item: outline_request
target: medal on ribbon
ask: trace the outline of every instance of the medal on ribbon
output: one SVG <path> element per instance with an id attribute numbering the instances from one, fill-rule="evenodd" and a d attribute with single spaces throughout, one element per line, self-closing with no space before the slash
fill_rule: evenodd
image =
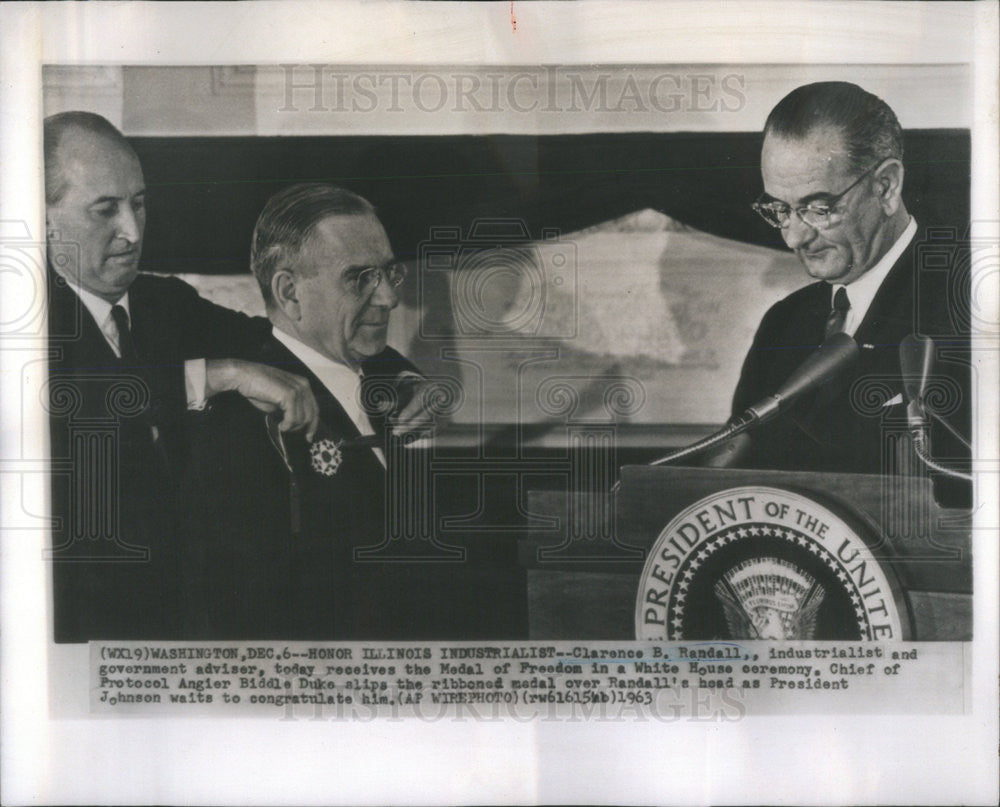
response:
<path id="1" fill-rule="evenodd" d="M 327 437 L 312 442 L 309 449 L 311 464 L 314 471 L 324 476 L 331 477 L 337 473 L 342 463 L 343 457 L 340 446 L 343 441 L 335 442 Z"/>

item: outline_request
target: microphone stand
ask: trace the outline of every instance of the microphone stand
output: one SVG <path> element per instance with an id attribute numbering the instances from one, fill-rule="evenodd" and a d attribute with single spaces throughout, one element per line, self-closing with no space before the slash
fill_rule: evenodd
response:
<path id="1" fill-rule="evenodd" d="M 922 426 L 911 430 L 911 436 L 915 453 L 922 462 L 930 469 L 950 477 L 970 482 L 974 481 L 972 475 L 948 468 L 937 462 L 930 456 L 926 428 Z"/>
<path id="2" fill-rule="evenodd" d="M 663 465 L 706 450 L 752 429 L 776 417 L 804 393 L 844 370 L 846 366 L 857 360 L 858 348 L 853 338 L 844 333 L 836 333 L 829 338 L 807 358 L 777 392 L 763 399 L 729 421 L 722 429 L 688 446 L 674 451 L 649 463 L 650 466 Z M 611 494 L 616 496 L 621 486 L 621 479 L 611 488 Z"/>
<path id="3" fill-rule="evenodd" d="M 719 431 L 687 447 L 675 451 L 654 461 L 650 465 L 665 464 L 705 450 L 741 434 L 776 417 L 807 391 L 830 379 L 857 360 L 858 348 L 854 339 L 845 333 L 835 333 L 814 351 L 781 386 L 778 391 L 753 405 L 738 416 L 733 418 Z"/>
<path id="4" fill-rule="evenodd" d="M 928 337 L 920 337 L 912 334 L 903 338 L 899 347 L 900 367 L 907 404 L 907 417 L 912 441 L 916 455 L 929 469 L 950 477 L 972 482 L 972 476 L 944 466 L 931 458 L 928 435 L 929 418 L 933 417 L 957 439 L 971 449 L 971 444 L 942 417 L 927 408 L 924 398 L 926 384 L 931 375 L 935 351 L 934 340 Z"/>
<path id="5" fill-rule="evenodd" d="M 673 462 L 688 456 L 704 451 L 743 433 L 754 427 L 762 419 L 752 410 L 748 410 L 736 418 L 732 419 L 720 430 L 688 446 L 676 450 L 649 463 L 650 466 L 656 466 Z"/>

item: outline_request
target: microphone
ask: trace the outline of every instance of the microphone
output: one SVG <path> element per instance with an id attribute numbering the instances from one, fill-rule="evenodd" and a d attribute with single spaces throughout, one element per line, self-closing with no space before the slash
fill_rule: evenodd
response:
<path id="1" fill-rule="evenodd" d="M 910 334 L 901 341 L 899 348 L 900 365 L 905 397 L 907 401 L 907 418 L 910 431 L 925 430 L 929 424 L 924 398 L 928 380 L 931 376 L 935 352 L 935 345 L 933 339 L 926 337 L 920 337 Z"/>
<path id="2" fill-rule="evenodd" d="M 804 394 L 831 380 L 857 362 L 860 353 L 858 345 L 852 337 L 841 331 L 832 335 L 810 355 L 806 359 L 773 394 L 759 401 L 745 410 L 742 414 L 731 419 L 723 429 L 693 444 L 653 461 L 651 465 L 665 464 L 705 450 L 769 421 L 786 410 Z"/>
<path id="3" fill-rule="evenodd" d="M 936 348 L 933 339 L 910 334 L 903 338 L 899 346 L 900 367 L 907 406 L 907 422 L 917 457 L 930 469 L 955 478 L 972 481 L 971 475 L 945 467 L 931 457 L 929 443 L 929 415 L 933 414 L 928 411 L 924 400 L 928 381 L 931 376 Z M 935 419 L 945 427 L 958 439 L 967 445 L 967 441 L 942 417 L 935 415 Z"/>
<path id="4" fill-rule="evenodd" d="M 842 331 L 832 335 L 801 364 L 778 389 L 775 393 L 749 407 L 741 418 L 750 416 L 752 427 L 769 421 L 785 410 L 805 393 L 832 379 L 858 360 L 859 352 L 858 345 L 852 337 Z"/>

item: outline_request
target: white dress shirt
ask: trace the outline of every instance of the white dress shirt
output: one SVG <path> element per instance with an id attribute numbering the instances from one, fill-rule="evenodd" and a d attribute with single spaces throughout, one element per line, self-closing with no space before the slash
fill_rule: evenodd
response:
<path id="1" fill-rule="evenodd" d="M 273 327 L 273 335 L 315 375 L 329 392 L 333 395 L 357 428 L 362 436 L 373 435 L 375 432 L 366 413 L 360 403 L 361 399 L 360 392 L 362 376 L 361 371 L 329 358 L 277 327 Z M 383 466 L 387 466 L 384 453 L 379 447 L 373 447 L 373 451 Z"/>
<path id="2" fill-rule="evenodd" d="M 129 317 L 130 328 L 134 325 L 127 292 L 115 303 L 111 303 L 68 280 L 67 285 L 76 293 L 95 321 L 115 355 L 120 359 L 122 354 L 119 342 L 119 332 L 111 313 L 113 306 L 118 305 L 124 308 Z M 185 388 L 188 408 L 200 410 L 206 407 L 206 395 L 207 372 L 205 358 L 186 360 L 184 367 Z"/>
<path id="3" fill-rule="evenodd" d="M 846 289 L 850 305 L 842 331 L 853 337 L 868 311 L 880 287 L 893 266 L 915 236 L 917 225 L 912 216 L 907 226 L 894 244 L 877 263 L 860 277 L 848 285 L 840 284 L 831 285 L 831 309 L 833 297 L 840 288 Z"/>

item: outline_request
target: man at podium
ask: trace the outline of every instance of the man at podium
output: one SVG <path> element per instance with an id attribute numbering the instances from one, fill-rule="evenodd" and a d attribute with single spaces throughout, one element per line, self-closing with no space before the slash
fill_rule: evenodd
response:
<path id="1" fill-rule="evenodd" d="M 860 350 L 855 367 L 796 402 L 791 409 L 730 446 L 721 464 L 754 468 L 875 473 L 889 473 L 896 463 L 886 437 L 894 424 L 906 426 L 906 398 L 900 364 L 900 344 L 909 334 L 933 335 L 938 358 L 932 372 L 945 383 L 938 384 L 953 432 L 969 435 L 970 399 L 968 360 L 968 326 L 957 322 L 944 294 L 930 293 L 920 281 L 920 251 L 928 222 L 918 222 L 908 213 L 904 200 L 903 134 L 895 113 L 884 101 L 852 83 L 822 82 L 798 87 L 781 100 L 766 119 L 761 159 L 763 191 L 752 207 L 768 224 L 777 229 L 815 282 L 778 301 L 764 316 L 746 358 L 733 399 L 734 417 L 775 392 L 820 344 L 841 330 L 856 340 Z M 968 452 L 951 432 L 933 430 L 933 455 L 968 466 Z"/>

